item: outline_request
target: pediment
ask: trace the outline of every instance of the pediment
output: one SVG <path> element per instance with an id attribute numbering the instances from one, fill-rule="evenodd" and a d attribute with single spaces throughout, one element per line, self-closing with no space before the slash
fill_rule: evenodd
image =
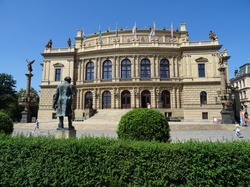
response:
<path id="1" fill-rule="evenodd" d="M 57 67 L 63 67 L 65 66 L 61 63 L 56 63 L 52 66 Z"/>
<path id="2" fill-rule="evenodd" d="M 208 59 L 203 57 L 201 57 L 195 60 L 197 62 L 208 62 Z"/>

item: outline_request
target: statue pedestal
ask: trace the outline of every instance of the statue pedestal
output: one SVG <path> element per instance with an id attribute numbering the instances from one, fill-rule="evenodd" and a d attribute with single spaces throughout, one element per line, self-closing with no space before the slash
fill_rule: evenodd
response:
<path id="1" fill-rule="evenodd" d="M 72 138 L 76 138 L 76 130 L 61 129 L 57 129 L 55 134 L 55 138 L 63 138 L 67 139 Z"/>
<path id="2" fill-rule="evenodd" d="M 222 120 L 222 124 L 233 124 L 234 123 L 233 114 L 232 116 L 232 111 L 224 110 L 221 111 Z"/>
<path id="3" fill-rule="evenodd" d="M 25 110 L 22 112 L 21 111 L 22 117 L 22 118 L 20 122 L 21 123 L 30 123 L 30 115 L 29 111 Z"/>

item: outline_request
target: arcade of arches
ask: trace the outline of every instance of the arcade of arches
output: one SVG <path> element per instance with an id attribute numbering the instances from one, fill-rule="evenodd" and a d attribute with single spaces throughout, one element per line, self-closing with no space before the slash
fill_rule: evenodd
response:
<path id="1" fill-rule="evenodd" d="M 125 109 L 129 109 L 132 107 L 131 102 L 131 94 L 129 90 L 125 90 L 121 92 L 120 96 L 117 94 L 113 95 L 116 97 L 119 97 L 119 103 L 117 108 Z M 167 90 L 163 90 L 158 99 L 158 108 L 171 108 L 170 97 L 170 92 Z M 141 99 L 140 100 L 139 106 L 143 108 L 147 108 L 150 103 L 151 105 L 151 94 L 149 90 L 143 90 L 140 95 L 136 94 L 136 97 Z M 111 99 L 112 99 L 110 91 L 104 91 L 102 94 L 100 100 L 101 98 L 102 103 L 101 107 L 102 109 L 106 109 L 111 108 Z M 94 101 L 93 100 L 93 96 L 92 92 L 88 91 L 90 92 L 86 92 L 84 101 L 85 105 L 84 107 L 85 109 L 88 108 L 93 105 Z M 97 96 L 96 94 L 96 99 L 98 99 Z"/>

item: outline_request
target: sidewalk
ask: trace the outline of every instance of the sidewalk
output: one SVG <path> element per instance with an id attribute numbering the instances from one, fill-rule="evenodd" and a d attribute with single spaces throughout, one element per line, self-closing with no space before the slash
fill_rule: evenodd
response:
<path id="1" fill-rule="evenodd" d="M 209 141 L 220 141 L 225 142 L 223 141 L 242 140 L 250 140 L 250 131 L 249 127 L 241 127 L 242 131 L 243 138 L 238 139 L 234 134 L 234 124 L 227 125 L 225 124 L 213 124 L 197 122 L 169 122 L 170 127 L 171 131 L 170 133 L 172 142 L 185 141 L 192 139 L 202 141 L 208 140 Z M 100 124 L 89 124 L 82 122 L 73 122 L 73 126 L 74 125 L 77 132 L 77 137 L 79 138 L 83 136 L 103 136 L 113 138 L 117 138 L 116 129 L 117 131 L 117 124 L 110 124 L 106 125 Z M 21 133 L 26 136 L 32 135 L 33 136 L 54 136 L 55 134 L 58 122 L 57 119 L 53 121 L 45 122 L 40 122 L 40 129 L 41 133 L 35 132 L 34 134 L 33 132 L 35 124 L 33 123 L 20 123 L 14 124 L 14 129 L 13 136 L 17 135 Z M 67 128 L 67 122 L 65 125 Z"/>

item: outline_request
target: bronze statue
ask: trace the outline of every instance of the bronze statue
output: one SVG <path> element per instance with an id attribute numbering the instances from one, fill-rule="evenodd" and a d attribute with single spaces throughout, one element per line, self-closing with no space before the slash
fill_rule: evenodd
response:
<path id="1" fill-rule="evenodd" d="M 30 61 L 27 59 L 26 60 L 28 68 L 28 71 L 31 72 L 33 71 L 32 66 L 32 65 L 35 61 L 36 60 Z"/>
<path id="2" fill-rule="evenodd" d="M 69 77 L 65 77 L 64 80 L 65 82 L 61 84 L 57 87 L 55 95 L 53 97 L 53 107 L 56 111 L 57 110 L 56 116 L 59 117 L 59 123 L 58 127 L 59 129 L 64 128 L 64 122 L 63 124 L 64 116 L 66 116 L 68 117 L 68 129 L 70 130 L 74 130 L 74 126 L 72 126 L 72 102 L 73 98 L 72 97 L 76 95 L 76 92 L 73 85 L 69 83 L 71 83 L 71 78 Z"/>
<path id="3" fill-rule="evenodd" d="M 47 48 L 52 48 L 52 40 L 50 38 L 49 42 L 44 46 Z"/>

